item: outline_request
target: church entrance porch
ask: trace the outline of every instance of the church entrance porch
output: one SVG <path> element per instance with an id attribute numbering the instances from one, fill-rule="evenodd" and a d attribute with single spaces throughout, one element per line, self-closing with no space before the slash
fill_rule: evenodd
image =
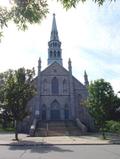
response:
<path id="1" fill-rule="evenodd" d="M 44 120 L 45 122 L 46 118 L 46 110 L 43 110 L 42 113 L 42 120 Z"/>
<path id="2" fill-rule="evenodd" d="M 45 104 L 43 105 L 42 106 L 42 120 L 45 121 L 46 119 L 46 111 L 47 109 Z"/>
<path id="3" fill-rule="evenodd" d="M 51 104 L 50 116 L 50 120 L 56 121 L 61 120 L 60 106 L 60 104 L 56 101 L 58 100 L 54 100 Z"/>
<path id="4" fill-rule="evenodd" d="M 57 119 L 57 121 L 61 119 L 60 116 L 60 111 L 58 110 L 51 110 L 51 120 L 56 121 Z"/>
<path id="5" fill-rule="evenodd" d="M 69 110 L 64 110 L 64 116 L 65 120 L 69 120 Z"/>
<path id="6" fill-rule="evenodd" d="M 64 118 L 65 120 L 69 120 L 69 108 L 67 104 L 66 104 L 64 108 Z"/>

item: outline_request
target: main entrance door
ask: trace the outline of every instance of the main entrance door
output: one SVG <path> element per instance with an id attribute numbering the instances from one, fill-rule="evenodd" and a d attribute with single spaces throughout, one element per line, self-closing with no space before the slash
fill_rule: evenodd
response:
<path id="1" fill-rule="evenodd" d="M 46 110 L 43 110 L 42 113 L 42 120 L 46 120 Z"/>
<path id="2" fill-rule="evenodd" d="M 69 109 L 67 104 L 66 103 L 64 110 L 64 118 L 65 120 L 69 120 Z"/>
<path id="3" fill-rule="evenodd" d="M 61 119 L 60 114 L 60 107 L 59 103 L 55 100 L 54 100 L 51 105 L 51 120 L 52 120 L 56 121 Z"/>
<path id="4" fill-rule="evenodd" d="M 64 116 L 65 120 L 69 120 L 69 110 L 64 110 Z"/>
<path id="5" fill-rule="evenodd" d="M 51 110 L 51 120 L 55 120 L 53 121 L 57 120 L 60 120 L 60 111 L 58 110 Z"/>

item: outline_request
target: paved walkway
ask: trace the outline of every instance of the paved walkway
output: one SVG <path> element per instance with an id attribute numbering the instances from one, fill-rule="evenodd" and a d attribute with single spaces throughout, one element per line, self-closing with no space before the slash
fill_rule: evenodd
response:
<path id="1" fill-rule="evenodd" d="M 14 133 L 0 133 L 0 145 L 35 145 L 52 144 L 60 144 L 58 145 L 67 144 L 65 145 L 70 144 L 76 145 L 79 144 L 120 144 L 120 135 L 107 135 L 107 140 L 103 140 L 100 134 L 93 134 L 82 136 L 65 136 L 43 137 L 29 137 L 25 134 L 19 134 L 19 141 L 15 141 L 14 138 Z"/>

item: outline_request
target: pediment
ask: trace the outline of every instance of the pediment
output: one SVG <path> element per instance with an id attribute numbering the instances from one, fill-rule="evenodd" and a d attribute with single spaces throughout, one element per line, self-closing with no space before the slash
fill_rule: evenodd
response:
<path id="1" fill-rule="evenodd" d="M 62 75 L 68 75 L 69 71 L 68 71 L 62 66 L 56 62 L 53 63 L 43 70 L 41 73 L 45 75 L 59 75 L 57 74 Z"/>

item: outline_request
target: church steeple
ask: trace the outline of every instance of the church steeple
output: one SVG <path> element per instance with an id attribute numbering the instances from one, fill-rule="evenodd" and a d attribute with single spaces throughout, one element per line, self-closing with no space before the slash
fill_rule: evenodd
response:
<path id="1" fill-rule="evenodd" d="M 85 69 L 84 74 L 84 84 L 85 86 L 89 86 L 88 76 Z"/>
<path id="2" fill-rule="evenodd" d="M 57 28 L 55 16 L 55 14 L 53 14 L 53 18 L 52 27 L 50 40 L 59 40 Z"/>
<path id="3" fill-rule="evenodd" d="M 56 61 L 58 63 L 61 65 L 62 65 L 62 57 L 61 53 L 62 55 L 61 46 L 61 41 L 60 43 L 59 38 L 57 28 L 55 16 L 55 14 L 53 14 L 52 31 L 51 29 L 51 33 L 50 40 L 48 43 L 48 65 L 49 65 Z"/>

